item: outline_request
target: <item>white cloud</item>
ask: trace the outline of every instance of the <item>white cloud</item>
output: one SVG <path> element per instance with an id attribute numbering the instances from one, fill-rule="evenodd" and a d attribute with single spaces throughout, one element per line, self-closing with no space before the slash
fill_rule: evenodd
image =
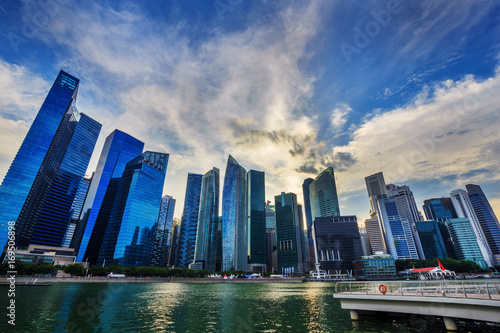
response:
<path id="1" fill-rule="evenodd" d="M 332 127 L 333 130 L 338 131 L 342 130 L 344 126 L 347 122 L 348 118 L 347 116 L 352 112 L 352 108 L 348 105 L 344 103 L 339 105 L 338 105 L 332 112 L 330 116 L 330 123 Z"/>

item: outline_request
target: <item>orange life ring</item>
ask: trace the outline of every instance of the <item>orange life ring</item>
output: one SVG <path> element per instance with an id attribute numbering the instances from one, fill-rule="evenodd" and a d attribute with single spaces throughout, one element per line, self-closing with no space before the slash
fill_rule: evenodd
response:
<path id="1" fill-rule="evenodd" d="M 382 285 L 379 285 L 379 291 L 383 294 L 385 294 L 387 292 L 387 288 L 384 284 L 380 284 Z"/>

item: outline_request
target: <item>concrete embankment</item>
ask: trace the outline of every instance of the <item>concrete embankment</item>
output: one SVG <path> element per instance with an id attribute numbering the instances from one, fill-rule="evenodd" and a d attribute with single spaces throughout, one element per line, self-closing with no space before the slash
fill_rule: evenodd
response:
<path id="1" fill-rule="evenodd" d="M 206 284 L 229 283 L 299 283 L 303 280 L 298 278 L 296 279 L 219 279 L 197 278 L 189 279 L 191 278 L 134 278 L 101 278 L 97 277 L 91 278 L 54 278 L 16 277 L 16 285 L 36 284 L 67 283 L 193 283 Z M 0 280 L 0 285 L 6 285 L 10 282 L 3 276 Z"/>

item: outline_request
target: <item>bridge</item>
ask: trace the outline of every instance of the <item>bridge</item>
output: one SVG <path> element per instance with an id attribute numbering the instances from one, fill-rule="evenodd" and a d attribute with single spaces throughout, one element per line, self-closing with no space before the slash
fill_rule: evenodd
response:
<path id="1" fill-rule="evenodd" d="M 352 320 L 359 320 L 358 311 L 366 311 L 400 313 L 427 315 L 443 317 L 446 329 L 450 331 L 456 331 L 457 327 L 454 318 L 500 323 L 500 282 L 477 281 L 441 280 L 439 281 L 406 281 L 398 282 L 394 281 L 378 282 L 336 282 L 334 298 L 340 299 L 342 308 L 350 310 Z"/>

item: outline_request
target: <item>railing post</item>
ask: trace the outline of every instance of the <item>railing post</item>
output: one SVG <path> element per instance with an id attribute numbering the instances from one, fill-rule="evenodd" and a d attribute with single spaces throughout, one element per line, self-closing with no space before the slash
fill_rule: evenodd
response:
<path id="1" fill-rule="evenodd" d="M 350 281 L 349 283 L 349 288 L 351 295 L 352 293 L 352 286 Z"/>
<path id="2" fill-rule="evenodd" d="M 489 293 L 488 282 L 486 282 L 486 288 L 488 293 L 489 299 L 493 299 L 491 297 L 490 291 Z"/>
<path id="3" fill-rule="evenodd" d="M 403 295 L 402 282 L 400 282 L 400 287 L 401 295 Z"/>
<path id="4" fill-rule="evenodd" d="M 419 284 L 420 282 L 420 286 L 421 296 L 423 296 L 422 282 L 420 280 Z"/>
<path id="5" fill-rule="evenodd" d="M 465 288 L 464 283 L 462 280 L 462 285 L 464 293 L 465 298 L 467 298 L 467 294 Z"/>

